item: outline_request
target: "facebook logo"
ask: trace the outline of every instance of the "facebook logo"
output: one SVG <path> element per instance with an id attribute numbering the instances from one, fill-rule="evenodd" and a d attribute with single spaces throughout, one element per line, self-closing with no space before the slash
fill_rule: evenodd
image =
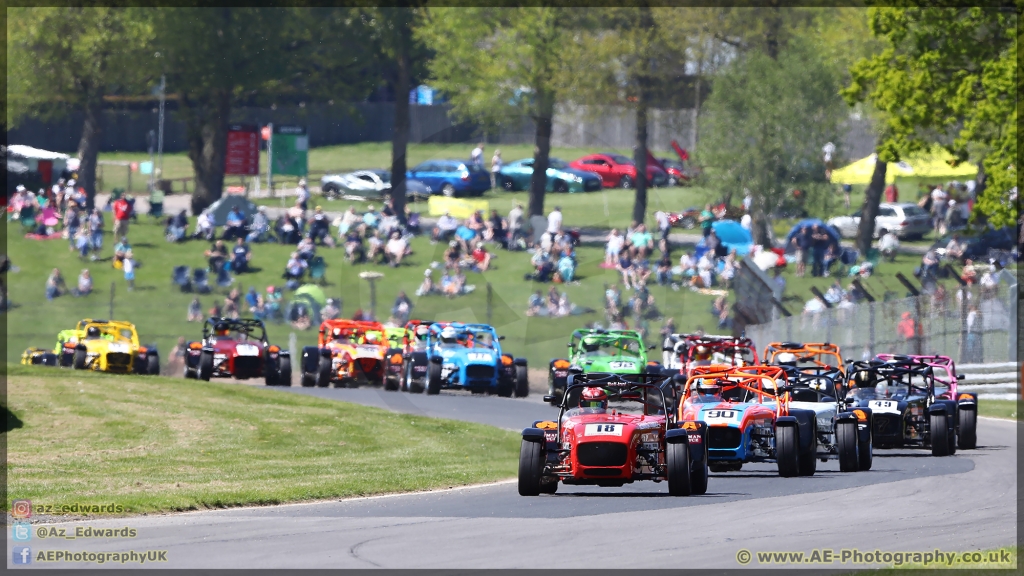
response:
<path id="1" fill-rule="evenodd" d="M 12 554 L 12 563 L 18 565 L 23 565 L 30 564 L 32 560 L 30 547 L 13 547 Z"/>
<path id="2" fill-rule="evenodd" d="M 16 541 L 27 541 L 31 540 L 31 525 L 26 522 L 14 522 L 12 525 L 12 539 Z"/>

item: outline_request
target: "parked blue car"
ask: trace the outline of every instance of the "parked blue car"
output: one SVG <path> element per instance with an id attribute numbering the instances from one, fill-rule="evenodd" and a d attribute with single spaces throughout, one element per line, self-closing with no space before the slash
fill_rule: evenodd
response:
<path id="1" fill-rule="evenodd" d="M 529 390 L 526 358 L 513 358 L 510 354 L 503 353 L 499 342 L 501 338 L 491 326 L 483 324 L 469 324 L 454 322 L 433 323 L 429 329 L 426 342 L 426 350 L 428 361 L 426 394 L 438 394 L 441 389 L 459 389 L 482 393 L 497 394 L 504 397 L 526 397 Z"/>
<path id="2" fill-rule="evenodd" d="M 490 174 L 483 168 L 470 163 L 457 160 L 430 160 L 415 167 L 406 174 L 408 178 L 418 180 L 428 189 L 430 194 L 440 194 L 447 197 L 466 196 L 480 196 L 491 187 Z"/>

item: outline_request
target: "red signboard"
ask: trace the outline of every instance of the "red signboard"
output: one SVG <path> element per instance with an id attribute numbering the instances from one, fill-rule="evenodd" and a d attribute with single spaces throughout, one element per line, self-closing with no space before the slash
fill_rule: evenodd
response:
<path id="1" fill-rule="evenodd" d="M 225 160 L 225 175 L 259 175 L 260 138 L 258 125 L 233 125 L 228 127 Z"/>

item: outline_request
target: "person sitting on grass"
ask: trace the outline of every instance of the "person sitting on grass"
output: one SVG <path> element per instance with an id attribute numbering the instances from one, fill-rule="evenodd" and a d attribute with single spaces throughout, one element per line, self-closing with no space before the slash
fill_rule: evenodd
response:
<path id="1" fill-rule="evenodd" d="M 528 299 L 528 308 L 526 312 L 526 316 L 541 316 L 546 314 L 546 310 L 544 307 L 544 299 L 540 290 L 536 290 Z"/>
<path id="2" fill-rule="evenodd" d="M 187 322 L 202 322 L 204 318 L 202 311 L 201 304 L 197 296 L 189 305 L 187 313 Z"/>
<path id="3" fill-rule="evenodd" d="M 280 310 L 283 294 L 273 285 L 267 287 L 267 295 L 265 299 L 265 305 L 267 318 L 274 319 L 282 319 Z"/>
<path id="4" fill-rule="evenodd" d="M 167 217 L 165 228 L 165 239 L 169 242 L 179 242 L 184 240 L 188 223 L 186 211 L 182 210 L 178 215 Z"/>
<path id="5" fill-rule="evenodd" d="M 557 266 L 558 274 L 562 282 L 566 283 L 574 281 L 575 275 L 576 264 L 571 256 L 571 252 L 567 249 L 562 251 L 562 256 L 558 259 Z"/>
<path id="6" fill-rule="evenodd" d="M 227 250 L 224 244 L 223 240 L 216 240 L 210 248 L 204 252 L 204 256 L 208 259 L 208 264 L 211 270 L 215 273 L 219 273 L 223 268 L 227 258 Z"/>
<path id="7" fill-rule="evenodd" d="M 437 288 L 433 280 L 433 270 L 429 268 L 424 271 L 424 278 L 420 285 L 417 289 L 415 293 L 418 296 L 425 296 L 437 292 Z"/>
<path id="8" fill-rule="evenodd" d="M 952 236 L 945 249 L 945 258 L 954 261 L 958 261 L 963 255 L 965 245 L 960 241 L 960 237 L 958 233 L 954 233 Z"/>
<path id="9" fill-rule="evenodd" d="M 525 275 L 524 279 L 540 282 L 547 282 L 551 280 L 551 277 L 555 270 L 555 264 L 551 260 L 550 255 L 539 247 L 534 249 L 534 254 L 531 259 L 531 263 L 534 267 L 534 273 Z"/>
<path id="10" fill-rule="evenodd" d="M 879 240 L 878 248 L 881 256 L 890 262 L 894 262 L 900 243 L 898 236 L 891 230 L 885 233 Z"/>
<path id="11" fill-rule="evenodd" d="M 709 250 L 702 255 L 697 264 L 697 274 L 694 278 L 694 284 L 698 284 L 702 288 L 710 288 L 713 284 L 713 278 L 712 271 L 714 268 L 711 251 Z"/>
<path id="12" fill-rule="evenodd" d="M 80 260 L 85 260 L 87 257 L 91 249 L 91 234 L 88 223 L 83 223 L 79 228 L 75 236 L 75 245 L 78 252 Z"/>
<path id="13" fill-rule="evenodd" d="M 391 231 L 391 236 L 386 245 L 383 254 L 385 259 L 391 267 L 398 267 L 406 254 L 408 247 L 407 242 L 403 239 L 401 233 L 397 230 Z"/>
<path id="14" fill-rule="evenodd" d="M 346 259 L 351 263 L 356 264 L 364 262 L 366 258 L 366 252 L 363 243 L 363 239 L 359 227 L 349 229 L 346 234 L 345 239 L 345 249 Z"/>
<path id="15" fill-rule="evenodd" d="M 438 220 L 432 232 L 432 242 L 446 241 L 451 239 L 459 225 L 458 220 L 451 216 L 449 212 L 445 212 Z"/>
<path id="16" fill-rule="evenodd" d="M 316 206 L 313 215 L 309 218 L 308 225 L 308 235 L 314 243 L 320 241 L 324 246 L 333 247 L 334 241 L 330 234 L 330 224 L 321 206 Z"/>
<path id="17" fill-rule="evenodd" d="M 235 245 L 232 250 L 232 261 L 231 268 L 236 273 L 241 273 L 249 271 L 249 262 L 251 258 L 251 252 L 249 248 L 245 243 L 243 237 L 238 237 Z"/>
<path id="18" fill-rule="evenodd" d="M 367 260 L 373 262 L 378 259 L 384 262 L 384 243 L 381 239 L 377 230 L 372 228 L 368 233 L 367 242 L 368 249 L 367 254 Z"/>
<path id="19" fill-rule="evenodd" d="M 656 279 L 658 285 L 669 285 L 672 280 L 672 263 L 668 254 L 664 254 L 662 257 L 657 263 L 655 271 Z"/>
<path id="20" fill-rule="evenodd" d="M 460 290 L 458 285 L 456 275 L 451 267 L 446 267 L 444 274 L 442 276 L 440 283 L 440 289 L 443 294 L 449 297 L 452 297 L 458 294 Z"/>
<path id="21" fill-rule="evenodd" d="M 481 272 L 488 270 L 492 256 L 486 249 L 482 241 L 478 241 L 475 248 L 472 253 L 472 257 L 474 261 L 474 271 Z"/>
<path id="22" fill-rule="evenodd" d="M 624 249 L 620 254 L 616 268 L 621 276 L 626 289 L 631 289 L 634 276 L 633 262 L 631 256 L 630 251 Z"/>
<path id="23" fill-rule="evenodd" d="M 460 245 L 456 240 L 451 240 L 448 247 L 443 254 L 443 262 L 446 267 L 456 267 L 462 258 L 462 254 Z"/>
<path id="24" fill-rule="evenodd" d="M 245 238 L 245 216 L 236 204 L 231 210 L 226 217 L 222 237 L 225 240 L 230 240 L 236 238 Z"/>
<path id="25" fill-rule="evenodd" d="M 252 224 L 249 227 L 249 233 L 246 237 L 246 243 L 257 242 L 264 242 L 270 234 L 270 221 L 267 215 L 267 206 L 260 206 L 256 214 L 254 215 Z"/>
<path id="26" fill-rule="evenodd" d="M 290 281 L 297 281 L 302 278 L 308 266 L 307 261 L 301 258 L 297 252 L 292 252 L 288 261 L 287 261 L 283 278 Z"/>
<path id="27" fill-rule="evenodd" d="M 308 236 L 306 236 L 297 244 L 296 252 L 300 258 L 309 263 L 316 254 L 316 249 L 312 239 Z"/>
<path id="28" fill-rule="evenodd" d="M 89 295 L 93 289 L 93 280 L 88 269 L 83 269 L 80 274 L 77 281 L 77 287 L 71 291 L 73 296 L 78 297 Z"/>
<path id="29" fill-rule="evenodd" d="M 192 239 L 204 239 L 208 241 L 213 241 L 216 233 L 211 214 L 207 211 L 202 211 L 197 218 L 195 231 L 192 235 Z"/>

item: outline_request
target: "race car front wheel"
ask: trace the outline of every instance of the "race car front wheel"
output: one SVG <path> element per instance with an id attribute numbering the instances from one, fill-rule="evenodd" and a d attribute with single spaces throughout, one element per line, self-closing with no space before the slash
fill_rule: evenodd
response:
<path id="1" fill-rule="evenodd" d="M 858 438 L 858 467 L 859 471 L 867 471 L 871 469 L 873 461 L 873 448 L 870 436 L 868 441 Z"/>
<path id="2" fill-rule="evenodd" d="M 947 415 L 943 413 L 930 414 L 930 428 L 931 448 L 933 456 L 947 456 L 951 455 L 950 446 L 952 444 L 947 423 Z"/>
<path id="3" fill-rule="evenodd" d="M 516 365 L 516 376 L 514 393 L 515 397 L 520 398 L 527 397 L 529 393 L 528 368 L 524 365 Z"/>
<path id="4" fill-rule="evenodd" d="M 331 384 L 332 370 L 332 360 L 330 357 L 322 356 L 319 362 L 316 383 L 318 387 L 327 387 Z"/>
<path id="5" fill-rule="evenodd" d="M 538 496 L 542 490 L 540 482 L 544 461 L 544 456 L 540 442 L 523 440 L 521 446 L 518 475 L 518 491 L 521 496 Z"/>
<path id="6" fill-rule="evenodd" d="M 441 373 L 442 367 L 440 363 L 434 362 L 430 362 L 428 365 L 428 380 L 426 392 L 429 395 L 436 395 L 440 393 L 441 385 Z"/>
<path id="7" fill-rule="evenodd" d="M 813 476 L 816 471 L 817 459 L 817 435 L 814 430 L 812 421 L 812 427 L 811 438 L 806 449 L 801 452 L 798 464 L 799 476 Z"/>
<path id="8" fill-rule="evenodd" d="M 159 375 L 160 371 L 159 358 L 157 354 L 149 354 L 146 358 L 147 364 L 146 369 L 146 373 L 150 375 Z"/>
<path id="9" fill-rule="evenodd" d="M 856 472 L 859 468 L 859 461 L 857 431 L 857 422 L 840 422 L 836 428 L 836 441 L 839 459 L 840 472 Z"/>
<path id="10" fill-rule="evenodd" d="M 669 494 L 673 496 L 690 496 L 692 491 L 689 450 L 688 441 L 666 444 L 666 459 Z"/>
<path id="11" fill-rule="evenodd" d="M 701 462 L 691 462 L 691 467 L 690 478 L 692 495 L 701 495 L 706 494 L 708 485 L 709 471 L 708 455 L 706 449 L 706 437 L 705 442 L 700 449 L 704 451 L 704 456 Z"/>
<path id="12" fill-rule="evenodd" d="M 213 352 L 202 351 L 200 355 L 198 370 L 198 377 L 200 380 L 209 381 L 212 375 L 213 369 Z"/>
<path id="13" fill-rule="evenodd" d="M 959 411 L 959 424 L 960 428 L 958 438 L 958 447 L 961 449 L 976 449 L 976 440 L 977 412 L 975 409 L 961 409 Z"/>
<path id="14" fill-rule="evenodd" d="M 776 455 L 778 468 L 780 476 L 785 477 L 793 477 L 799 475 L 799 445 L 798 428 L 795 426 L 780 426 L 776 428 Z"/>
<path id="15" fill-rule="evenodd" d="M 83 348 L 77 348 L 74 353 L 72 364 L 73 368 L 80 370 L 86 368 L 86 350 Z"/>

